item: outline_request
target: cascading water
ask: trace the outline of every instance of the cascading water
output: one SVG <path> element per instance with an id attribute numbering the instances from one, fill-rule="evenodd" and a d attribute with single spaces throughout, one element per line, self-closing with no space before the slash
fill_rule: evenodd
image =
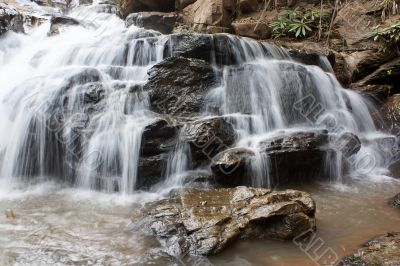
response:
<path id="1" fill-rule="evenodd" d="M 149 106 L 149 94 L 143 90 L 149 68 L 166 57 L 183 55 L 172 37 L 131 26 L 127 28 L 116 15 L 101 12 L 96 3 L 92 6 L 80 6 L 72 10 L 69 15 L 79 21 L 81 25 L 62 28 L 60 35 L 48 36 L 49 22 L 45 23 L 27 35 L 8 33 L 2 40 L 0 48 L 2 64 L 0 82 L 2 86 L 1 126 L 9 129 L 1 133 L 1 147 L 2 160 L 1 177 L 10 181 L 25 180 L 34 176 L 61 179 L 86 188 L 130 194 L 135 190 L 143 129 L 157 118 Z M 333 138 L 345 132 L 350 132 L 359 136 L 362 142 L 361 152 L 349 159 L 355 162 L 359 161 L 367 154 L 373 154 L 376 165 L 372 168 L 382 174 L 391 157 L 382 153 L 374 140 L 387 136 L 376 131 L 370 112 L 372 107 L 360 96 L 354 92 L 343 89 L 332 75 L 315 66 L 305 66 L 291 61 L 288 53 L 282 48 L 226 35 L 224 47 L 236 65 L 224 66 L 221 85 L 208 92 L 203 114 L 223 116 L 233 124 L 238 137 L 235 146 L 250 148 L 257 153 L 256 159 L 251 162 L 250 174 L 253 186 L 270 186 L 268 174 L 271 167 L 269 157 L 259 152 L 259 144 L 263 139 L 299 131 L 313 131 L 327 128 Z M 165 172 L 167 186 L 182 185 L 183 172 L 191 170 L 189 146 L 179 142 L 170 154 Z M 328 153 L 325 161 L 328 174 L 338 181 L 342 174 L 339 151 Z M 228 59 L 219 53 L 213 47 L 208 58 L 218 67 Z M 368 164 L 352 164 L 352 170 L 360 172 L 358 168 L 369 168 Z M 320 60 L 325 70 L 332 71 L 325 57 Z"/>

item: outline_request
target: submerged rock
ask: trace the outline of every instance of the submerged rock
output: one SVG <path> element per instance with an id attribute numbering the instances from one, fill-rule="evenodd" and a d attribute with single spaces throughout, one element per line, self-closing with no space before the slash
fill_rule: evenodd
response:
<path id="1" fill-rule="evenodd" d="M 315 216 L 315 203 L 308 193 L 292 190 L 273 192 L 267 189 L 240 187 L 235 188 L 206 190 L 207 191 L 180 191 L 176 193 L 169 199 L 161 200 L 147 205 L 144 210 L 144 228 L 151 234 L 155 235 L 168 253 L 175 256 L 188 254 L 197 255 L 210 255 L 219 253 L 237 239 L 242 238 L 268 238 L 288 240 L 300 235 L 309 230 L 314 230 L 316 226 Z"/>
<path id="2" fill-rule="evenodd" d="M 56 17 L 52 17 L 50 21 L 50 30 L 48 34 L 49 35 L 55 35 L 60 33 L 60 29 L 63 27 L 70 26 L 75 26 L 80 24 L 78 20 L 65 16 L 58 16 Z"/>
<path id="3" fill-rule="evenodd" d="M 390 232 L 376 238 L 370 241 L 363 245 L 361 249 L 356 253 L 343 259 L 341 264 L 345 266 L 376 265 L 400 265 L 400 232 Z"/>
<path id="4" fill-rule="evenodd" d="M 235 132 L 232 125 L 223 118 L 221 117 L 216 117 L 212 118 L 208 118 L 186 123 L 182 130 L 182 139 L 190 144 L 191 152 L 193 159 L 197 161 L 203 160 L 208 161 L 219 152 L 227 148 L 235 142 Z"/>
<path id="5" fill-rule="evenodd" d="M 357 135 L 354 134 L 349 132 L 346 132 L 337 137 L 337 138 L 334 142 L 334 147 L 341 152 L 344 157 L 348 158 L 353 155 L 357 153 L 361 148 L 361 142 Z"/>
<path id="6" fill-rule="evenodd" d="M 159 113 L 181 116 L 192 116 L 198 114 L 204 105 L 205 98 L 209 90 L 218 84 L 216 75 L 212 67 L 204 61 L 196 59 L 188 59 L 179 57 L 177 58 L 168 58 L 153 67 L 149 71 L 149 81 L 144 85 L 144 90 L 150 91 L 150 102 L 152 110 Z"/>

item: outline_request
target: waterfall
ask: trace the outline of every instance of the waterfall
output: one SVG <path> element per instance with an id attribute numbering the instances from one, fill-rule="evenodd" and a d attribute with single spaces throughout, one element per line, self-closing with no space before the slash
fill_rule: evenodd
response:
<path id="1" fill-rule="evenodd" d="M 0 49 L 0 83 L 2 87 L 0 93 L 0 125 L 3 129 L 0 136 L 1 177 L 10 181 L 26 181 L 34 177 L 55 178 L 84 188 L 129 194 L 136 190 L 143 130 L 158 116 L 150 108 L 148 92 L 143 90 L 143 86 L 147 81 L 150 68 L 167 57 L 185 55 L 177 47 L 180 42 L 176 35 L 166 35 L 132 26 L 126 28 L 124 22 L 115 15 L 102 12 L 94 6 L 76 6 L 68 15 L 78 20 L 80 25 L 63 29 L 59 35 L 48 36 L 49 22 L 44 23 L 27 35 L 9 33 L 1 38 Z M 234 146 L 248 148 L 255 151 L 256 159 L 251 162 L 249 173 L 252 177 L 252 185 L 270 187 L 271 181 L 269 175 L 272 165 L 269 157 L 259 152 L 258 147 L 262 140 L 278 135 L 290 134 L 297 131 L 311 131 L 326 129 L 335 136 L 349 131 L 360 137 L 362 144 L 361 152 L 349 159 L 354 174 L 384 173 L 391 155 L 380 150 L 375 140 L 389 136 L 377 131 L 370 114 L 374 107 L 355 92 L 342 88 L 334 76 L 326 57 L 320 58 L 322 68 L 315 66 L 306 66 L 292 61 L 287 51 L 283 48 L 225 34 L 224 53 L 217 53 L 215 48 L 219 45 L 212 35 L 204 35 L 213 45 L 206 56 L 215 67 L 224 65 L 221 77 L 221 85 L 208 92 L 202 116 L 222 116 L 232 123 L 238 137 Z M 185 171 L 192 170 L 189 144 L 179 142 L 170 153 L 165 171 L 166 186 L 182 186 Z M 341 150 L 336 150 L 325 157 L 326 174 L 341 181 Z M 366 159 L 374 160 L 374 167 L 369 163 Z M 234 64 L 226 64 L 229 59 Z"/>

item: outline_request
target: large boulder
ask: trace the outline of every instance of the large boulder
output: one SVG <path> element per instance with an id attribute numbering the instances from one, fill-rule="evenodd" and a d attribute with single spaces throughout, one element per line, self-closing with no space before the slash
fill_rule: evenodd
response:
<path id="1" fill-rule="evenodd" d="M 245 58 L 251 56 L 256 56 L 260 51 L 266 55 L 270 55 L 267 46 L 260 42 L 244 39 L 234 35 L 226 34 L 173 34 L 168 37 L 164 47 L 164 57 L 177 57 L 179 56 L 187 58 L 194 58 L 201 59 L 214 64 L 221 65 L 233 65 L 243 63 Z M 253 49 L 256 54 L 251 55 L 244 47 Z"/>
<path id="2" fill-rule="evenodd" d="M 221 117 L 216 117 L 212 118 L 207 118 L 187 123 L 182 129 L 181 137 L 183 141 L 189 142 L 192 157 L 196 162 L 203 161 L 208 162 L 219 152 L 227 148 L 235 142 L 235 132 L 232 125 L 223 118 Z"/>
<path id="3" fill-rule="evenodd" d="M 348 266 L 371 265 L 400 265 L 400 232 L 390 232 L 376 238 L 366 243 L 353 255 L 346 257 L 342 260 L 342 265 Z"/>
<path id="4" fill-rule="evenodd" d="M 217 189 L 202 191 L 181 191 L 176 193 L 169 199 L 162 200 L 149 204 L 144 208 L 143 215 L 144 220 L 139 226 L 157 238 L 168 253 L 174 256 L 179 256 L 184 254 L 201 255 L 210 255 L 219 253 L 236 240 L 242 238 L 269 238 L 285 240 L 289 240 L 306 232 L 314 230 L 316 225 L 315 218 L 315 203 L 308 193 L 292 190 L 272 192 L 267 189 L 261 189 L 242 187 L 237 188 Z"/>
<path id="5" fill-rule="evenodd" d="M 147 29 L 152 29 L 160 32 L 164 34 L 168 34 L 172 33 L 173 29 L 178 18 L 177 13 L 149 12 L 140 12 L 138 13 L 133 13 L 129 15 L 126 19 L 126 26 L 135 25 Z"/>
<path id="6" fill-rule="evenodd" d="M 186 24 L 194 27 L 198 31 L 202 32 L 209 26 L 215 26 L 230 27 L 231 13 L 225 6 L 225 1 L 219 0 L 197 0 L 197 1 L 183 9 L 183 19 Z"/>
<path id="7" fill-rule="evenodd" d="M 143 89 L 149 91 L 151 108 L 158 113 L 175 115 L 180 116 L 192 116 L 198 114 L 201 110 L 204 104 L 205 97 L 210 89 L 218 85 L 216 74 L 211 65 L 201 60 L 178 57 L 179 58 L 168 58 L 153 67 L 149 71 L 149 79 Z"/>
<path id="8" fill-rule="evenodd" d="M 298 132 L 286 134 L 284 135 L 266 139 L 260 143 L 261 150 L 267 154 L 271 166 L 269 174 L 270 184 L 278 184 L 288 182 L 297 182 L 312 181 L 318 179 L 330 179 L 326 172 L 326 167 L 325 163 L 328 155 L 332 150 L 328 148 L 328 133 L 325 129 L 320 131 Z"/>
<path id="9" fill-rule="evenodd" d="M 256 152 L 245 149 L 230 149 L 223 151 L 214 157 L 211 167 L 218 183 L 229 186 L 236 185 L 248 185 L 253 183 L 254 167 L 259 167 L 266 173 L 262 173 L 262 178 L 268 178 L 269 185 L 274 186 L 285 183 L 299 183 L 321 179 L 327 179 L 331 178 L 329 171 L 326 170 L 326 163 L 329 157 L 337 154 L 329 145 L 328 133 L 325 129 L 316 131 L 306 131 L 283 133 L 274 137 L 269 137 L 261 141 L 258 145 L 258 150 L 260 161 L 260 165 L 252 164 L 255 159 Z M 351 145 L 354 153 L 353 141 L 347 138 L 348 142 L 344 141 L 343 148 L 349 150 Z M 261 165 L 268 164 L 268 167 L 261 167 Z"/>
<path id="10" fill-rule="evenodd" d="M 5 4 L 1 3 L 0 4 L 0 36 L 8 31 L 20 32 L 24 32 L 24 20 L 23 15 L 13 8 Z"/>

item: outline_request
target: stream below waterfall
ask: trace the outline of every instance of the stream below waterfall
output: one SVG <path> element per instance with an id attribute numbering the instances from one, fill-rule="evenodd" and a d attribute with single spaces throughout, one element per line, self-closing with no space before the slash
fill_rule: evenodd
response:
<path id="1" fill-rule="evenodd" d="M 179 261 L 165 255 L 159 250 L 157 241 L 152 238 L 130 230 L 131 222 L 135 220 L 135 212 L 142 203 L 158 198 L 157 194 L 143 193 L 130 196 L 126 196 L 66 188 L 50 182 L 32 186 L 23 190 L 0 191 L 0 265 L 7 265 L 175 265 L 194 265 L 197 259 L 185 258 Z M 400 190 L 400 184 L 391 180 L 377 181 L 355 181 L 351 184 L 338 186 L 325 184 L 297 187 L 310 193 L 317 203 L 317 237 L 323 240 L 323 249 L 332 248 L 340 258 L 356 251 L 360 244 L 384 232 L 400 230 L 400 218 L 397 210 L 387 205 L 386 200 Z M 240 241 L 217 256 L 210 257 L 208 262 L 217 265 L 315 265 L 311 259 L 314 255 L 310 257 L 291 242 L 284 242 L 273 240 Z M 4 214 L 9 209 L 13 210 L 16 219 L 7 219 Z M 205 263 L 203 259 L 198 263 Z"/>

